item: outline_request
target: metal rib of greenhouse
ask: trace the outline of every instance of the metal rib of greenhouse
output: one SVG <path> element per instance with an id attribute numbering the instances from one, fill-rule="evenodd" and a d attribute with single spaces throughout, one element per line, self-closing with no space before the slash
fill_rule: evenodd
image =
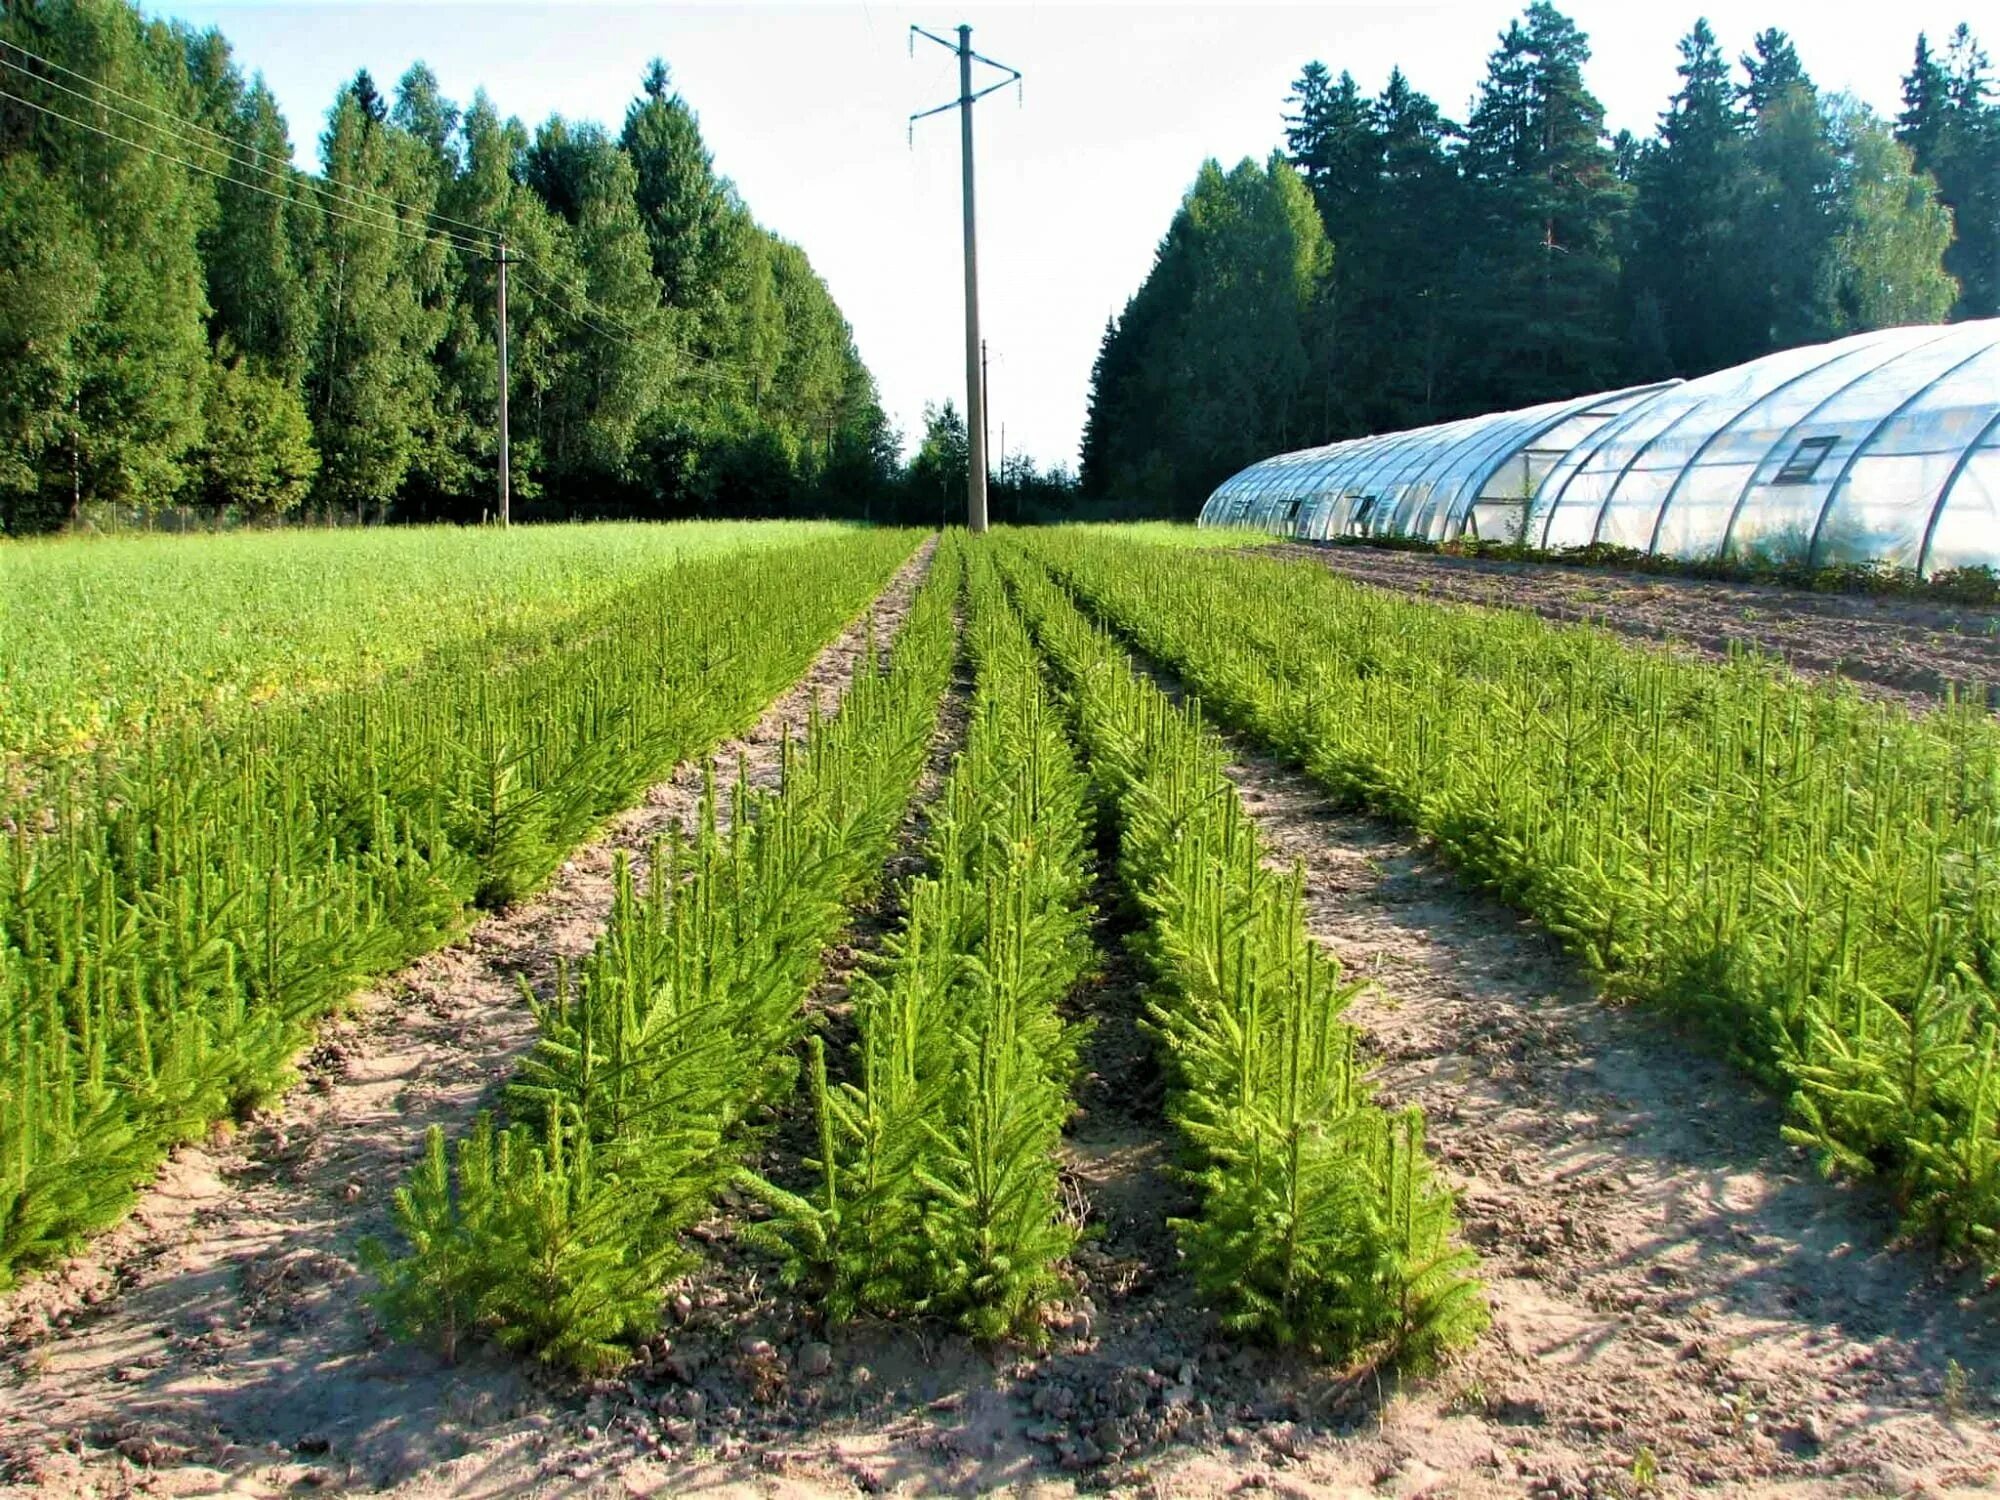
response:
<path id="1" fill-rule="evenodd" d="M 1760 458 L 1740 489 L 1723 533 L 1720 555 L 1728 556 L 1738 519 L 1774 455 L 1781 457 L 1795 448 L 1800 434 L 1826 411 L 1877 374 L 1883 366 L 1899 358 L 1908 351 L 1889 339 L 1879 339 L 1864 345 L 1857 339 L 1857 354 L 1879 353 L 1885 346 L 1889 351 L 1875 362 L 1835 387 L 1787 426 L 1781 440 Z M 1940 330 L 1933 339 L 1913 346 L 1922 347 L 1946 335 Z M 1838 367 L 1839 360 L 1825 362 L 1819 370 Z"/>
<path id="2" fill-rule="evenodd" d="M 1202 509 L 1202 524 L 1253 525 L 1323 540 L 1341 532 L 1450 539 L 1493 510 L 1535 518 L 1543 546 L 1608 541 L 1683 558 L 1716 558 L 1788 547 L 1806 561 L 1879 561 L 1921 570 L 1978 563 L 2000 569 L 2000 318 L 1951 325 L 1892 328 L 1785 351 L 1688 381 L 1622 390 L 1355 439 L 1264 459 L 1224 481 Z M 1523 494 L 1486 495 L 1488 484 L 1518 460 Z M 1545 447 L 1541 440 L 1578 418 L 1573 428 Z"/>

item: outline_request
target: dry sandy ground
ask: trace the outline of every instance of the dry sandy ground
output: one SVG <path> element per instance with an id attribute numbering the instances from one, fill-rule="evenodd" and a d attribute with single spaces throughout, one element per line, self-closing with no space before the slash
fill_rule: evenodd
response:
<path id="1" fill-rule="evenodd" d="M 350 1014 L 328 1023 L 285 1104 L 232 1139 L 176 1154 L 130 1220 L 77 1259 L 0 1301 L 8 1355 L 0 1383 L 0 1477 L 42 1492 L 121 1490 L 144 1470 L 147 1488 L 279 1490 L 295 1483 L 371 1483 L 449 1456 L 496 1418 L 536 1407 L 541 1399 L 512 1364 L 475 1362 L 456 1368 L 383 1339 L 362 1299 L 360 1241 L 389 1234 L 391 1195 L 416 1158 L 429 1125 L 458 1128 L 497 1090 L 535 1036 L 521 983 L 548 995 L 559 963 L 588 953 L 610 908 L 615 857 L 625 853 L 638 865 L 672 822 L 692 830 L 704 778 L 699 762 L 684 766 L 566 862 L 542 895 L 478 924 L 464 942 L 430 955 L 358 999 Z M 814 703 L 831 709 L 850 681 L 872 626 L 865 616 L 837 640 L 743 738 L 717 749 L 718 780 L 742 763 L 755 786 L 777 781 L 781 735 L 801 736 Z M 869 611 L 878 645 L 893 637 L 931 554 L 926 543 Z"/>
<path id="2" fill-rule="evenodd" d="M 550 1425 L 508 1428 L 498 1440 L 409 1481 L 411 1495 L 565 1493 L 804 1497 L 861 1493 L 1066 1495 L 1085 1490 L 1137 1495 L 1616 1496 L 1708 1492 L 1758 1496 L 1975 1495 L 2000 1491 L 1999 1350 L 1992 1304 L 1921 1249 L 1902 1251 L 1875 1195 L 1825 1184 L 1777 1141 L 1777 1111 L 1731 1070 L 1643 1016 L 1602 1006 L 1553 943 L 1515 915 L 1464 890 L 1414 841 L 1368 820 L 1334 815 L 1311 784 L 1269 761 L 1245 756 L 1231 770 L 1280 861 L 1305 862 L 1311 930 L 1376 987 L 1355 1011 L 1381 1061 L 1385 1095 L 1426 1105 L 1434 1148 L 1463 1192 L 1465 1229 L 1483 1256 L 1495 1326 L 1480 1345 L 1428 1382 L 1353 1377 L 1242 1349 L 1221 1336 L 1182 1275 L 1163 1217 L 1186 1206 L 1165 1168 L 1156 1071 L 1132 1023 L 1139 995 L 1129 964 L 1116 957 L 1081 1005 L 1098 1021 L 1068 1160 L 1078 1213 L 1101 1233 L 1078 1258 L 1079 1293 L 1054 1316 L 1049 1350 L 984 1357 L 920 1329 L 855 1328 L 830 1344 L 733 1244 L 731 1215 L 708 1227 L 715 1257 L 643 1371 Z M 1111 947 L 1123 917 L 1105 916 Z"/>
<path id="3" fill-rule="evenodd" d="M 1830 1186 L 1778 1138 L 1779 1111 L 1738 1073 L 1648 1017 L 1602 1005 L 1551 939 L 1499 904 L 1469 895 L 1418 841 L 1372 820 L 1334 814 L 1311 782 L 1266 760 L 1244 757 L 1232 772 L 1279 856 L 1307 869 L 1309 930 L 1375 986 L 1352 1013 L 1380 1058 L 1384 1098 L 1425 1106 L 1432 1146 L 1461 1190 L 1465 1235 L 1480 1252 L 1495 1313 L 1492 1333 L 1433 1386 L 1390 1404 L 1382 1440 L 1406 1474 L 1451 1472 L 1470 1461 L 1484 1476 L 1454 1492 L 1616 1493 L 1645 1448 L 1665 1491 L 1698 1486 L 1814 1494 L 1992 1493 L 2000 1484 L 2000 1309 L 1923 1249 L 1892 1249 L 1893 1222 L 1875 1193 Z"/>
<path id="4" fill-rule="evenodd" d="M 1309 560 L 1366 584 L 1434 598 L 1528 609 L 1553 619 L 1596 623 L 1644 638 L 1676 641 L 1715 657 L 1725 655 L 1732 644 L 1774 654 L 1805 673 L 1836 673 L 1882 693 L 1924 703 L 1955 687 L 1993 696 L 2000 687 L 2000 611 L 1929 603 L 1914 599 L 1810 592 L 1775 586 L 1655 576 L 1600 569 L 1468 559 L 1348 545 L 1283 544 L 1251 554 Z"/>
<path id="5" fill-rule="evenodd" d="M 1131 919 L 1107 881 L 1097 890 L 1107 968 L 1076 1002 L 1096 1020 L 1065 1165 L 1074 1213 L 1092 1230 L 1045 1350 L 980 1353 L 932 1328 L 864 1326 L 829 1337 L 734 1236 L 749 1206 L 737 1201 L 701 1230 L 710 1262 L 673 1300 L 669 1327 L 624 1379 L 558 1391 L 498 1362 L 442 1363 L 381 1342 L 362 1310 L 353 1254 L 432 1119 L 462 1120 L 526 1041 L 504 974 L 467 998 L 448 965 L 486 966 L 482 947 L 432 959 L 445 975 L 408 986 L 445 1014 L 376 1000 L 336 1035 L 283 1113 L 216 1154 L 180 1158 L 141 1226 L 59 1282 L 69 1321 L 12 1362 L 0 1395 L 0 1444 L 23 1491 L 181 1493 L 375 1487 L 410 1496 L 971 1494 L 1617 1496 L 1653 1491 L 1813 1497 L 2000 1493 L 1996 1312 L 1922 1250 L 1901 1251 L 1875 1194 L 1825 1184 L 1777 1140 L 1777 1113 L 1744 1079 L 1646 1018 L 1600 1005 L 1552 942 L 1508 911 L 1465 891 L 1418 843 L 1370 821 L 1332 815 L 1312 785 L 1271 762 L 1245 756 L 1232 771 L 1280 859 L 1305 862 L 1312 931 L 1377 988 L 1355 1010 L 1381 1060 L 1385 1094 L 1426 1105 L 1434 1148 L 1463 1193 L 1465 1230 L 1482 1254 L 1496 1322 L 1479 1347 L 1424 1383 L 1331 1371 L 1241 1348 L 1222 1336 L 1187 1282 L 1163 1219 L 1186 1202 L 1168 1167 L 1157 1070 L 1137 1026 L 1139 979 L 1118 945 Z M 486 927 L 487 944 L 539 977 L 552 947 L 582 949 L 601 916 L 608 848 L 575 860 L 549 899 L 588 879 L 597 894 L 506 945 Z M 796 1169 L 797 1122 L 772 1141 L 765 1171 Z M 685 777 L 640 816 L 675 816 L 692 783 Z M 842 962 L 821 998 L 837 1029 Z M 829 693 L 846 671 L 837 661 L 820 668 Z M 937 762 L 958 732 L 946 714 Z"/>

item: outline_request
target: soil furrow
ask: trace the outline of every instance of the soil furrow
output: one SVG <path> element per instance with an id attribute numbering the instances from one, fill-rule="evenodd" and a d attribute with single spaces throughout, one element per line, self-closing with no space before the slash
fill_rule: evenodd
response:
<path id="1" fill-rule="evenodd" d="M 385 1339 L 363 1301 L 362 1241 L 391 1233 L 392 1193 L 416 1158 L 428 1125 L 458 1128 L 493 1097 L 536 1035 L 521 985 L 546 998 L 560 965 L 588 953 L 610 909 L 616 857 L 627 854 L 641 873 L 651 845 L 674 824 L 691 831 L 699 810 L 705 762 L 685 764 L 566 862 L 540 896 L 480 922 L 462 942 L 425 957 L 324 1026 L 297 1089 L 232 1139 L 176 1154 L 130 1220 L 82 1256 L 14 1293 L 0 1308 L 13 1350 L 0 1383 L 0 1475 L 44 1494 L 110 1492 L 128 1487 L 139 1465 L 159 1492 L 278 1491 L 299 1483 L 373 1486 L 465 1451 L 481 1430 L 543 1400 L 518 1363 L 474 1357 L 454 1367 Z M 904 565 L 881 596 L 746 733 L 711 756 L 721 783 L 741 770 L 753 787 L 777 784 L 783 736 L 802 737 L 814 705 L 829 712 L 843 695 L 871 635 L 884 648 L 904 619 L 936 544 L 933 538 Z"/>
<path id="2" fill-rule="evenodd" d="M 1828 1183 L 1779 1138 L 1781 1107 L 1738 1071 L 1653 1016 L 1605 1004 L 1555 940 L 1519 913 L 1466 887 L 1423 839 L 1371 817 L 1342 813 L 1307 775 L 1237 741 L 1227 773 L 1269 846 L 1272 867 L 1304 869 L 1307 931 L 1370 986 L 1348 1014 L 1366 1035 L 1384 1103 L 1423 1106 L 1432 1150 L 1455 1188 L 1494 1312 L 1493 1329 L 1434 1380 L 1382 1394 L 1365 1384 L 1318 1391 L 1324 1429 L 1344 1440 L 1309 1445 L 1287 1477 L 1312 1492 L 1362 1490 L 1565 1497 L 1637 1494 L 1640 1474 L 1664 1494 L 1721 1485 L 1735 1493 L 1988 1495 L 2000 1484 L 2000 1327 L 1977 1277 L 1943 1268 L 1929 1248 L 1898 1245 L 1891 1206 L 1873 1189 Z M 1206 1450 L 1162 1461 L 1175 1492 L 1231 1489 L 1241 1460 Z M 1133 664 L 1178 702 L 1181 683 L 1127 643 Z"/>
<path id="3" fill-rule="evenodd" d="M 1480 1473 L 1504 1493 L 1613 1494 L 1649 1467 L 1668 1491 L 1700 1485 L 1792 1486 L 1827 1495 L 1879 1484 L 1890 1493 L 1976 1491 L 2000 1482 L 2000 1425 L 1991 1397 L 2000 1378 L 2000 1341 L 1973 1279 L 1942 1271 L 1928 1250 L 1895 1248 L 1893 1220 L 1879 1194 L 1820 1181 L 1803 1155 L 1778 1143 L 1779 1107 L 1733 1069 L 1653 1018 L 1604 1005 L 1550 937 L 1499 903 L 1468 892 L 1423 842 L 1372 819 L 1335 813 L 1316 784 L 1268 758 L 1242 754 L 1229 771 L 1280 864 L 1304 865 L 1309 931 L 1372 987 L 1350 1014 L 1371 1040 L 1385 1101 L 1425 1107 L 1433 1149 L 1462 1193 L 1466 1235 L 1479 1251 L 1495 1312 L 1493 1331 L 1434 1386 L 1402 1395 L 1387 1408 L 1367 1461 L 1403 1476 Z M 1356 1456 L 1336 1454 L 1327 1475 L 1346 1474 Z"/>
<path id="4" fill-rule="evenodd" d="M 1378 548 L 1291 543 L 1252 550 L 1248 555 L 1310 562 L 1363 584 L 1436 600 L 1529 610 L 1556 621 L 1595 624 L 1644 639 L 1671 643 L 1719 659 L 1745 647 L 1777 656 L 1801 673 L 1842 676 L 1872 694 L 1926 707 L 1954 688 L 1991 698 L 2000 684 L 2000 611 L 1889 596 L 1815 593 L 1779 586 L 1628 573 L 1611 570 L 1451 557 Z"/>

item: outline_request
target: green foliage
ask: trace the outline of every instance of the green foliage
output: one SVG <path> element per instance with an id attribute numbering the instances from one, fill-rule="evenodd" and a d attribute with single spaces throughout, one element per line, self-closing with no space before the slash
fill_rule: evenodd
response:
<path id="1" fill-rule="evenodd" d="M 302 702 L 381 675 L 407 670 L 429 656 L 497 631 L 548 629 L 650 585 L 682 562 L 793 545 L 839 544 L 842 527 L 804 524 L 685 523 L 524 528 L 502 533 L 458 528 L 412 528 L 46 541 L 0 547 L 0 765 L 122 750 L 132 740 L 202 716 L 222 721 L 272 700 Z"/>
<path id="2" fill-rule="evenodd" d="M 1058 1147 L 1081 1031 L 1057 1009 L 1092 961 L 1088 932 L 1087 785 L 1044 689 L 1032 645 L 1002 595 L 989 549 L 972 552 L 968 631 L 975 683 L 965 744 L 929 813 L 924 872 L 904 884 L 902 926 L 885 943 L 884 978 L 864 974 L 856 984 L 856 1079 L 829 1086 L 822 1055 L 814 1053 L 813 1096 L 821 1133 L 815 1194 L 792 1193 L 757 1177 L 747 1182 L 776 1212 L 749 1236 L 779 1256 L 791 1284 L 811 1286 L 836 1322 L 863 1310 L 885 1315 L 925 1312 L 954 1319 L 978 1338 L 1039 1335 L 1038 1311 L 1058 1285 L 1055 1266 L 1071 1249 L 1072 1230 L 1058 1218 Z"/>
<path id="3" fill-rule="evenodd" d="M 0 396 L 0 530 L 26 533 L 193 506 L 214 517 L 287 511 L 302 479 L 323 515 L 474 520 L 490 509 L 495 487 L 496 241 L 518 258 L 509 292 L 515 514 L 797 514 L 834 504 L 868 516 L 895 472 L 894 443 L 845 319 L 801 250 L 764 230 L 712 168 L 694 114 L 655 64 L 619 135 L 554 117 L 531 135 L 480 93 L 462 110 L 419 63 L 386 96 L 364 70 L 335 94 L 320 143 L 321 176 L 293 171 L 289 128 L 265 85 L 245 78 L 221 33 L 147 21 L 125 0 L 61 0 L 0 13 L 0 38 L 21 47 L 4 72 L 17 103 L 0 109 L 0 350 L 12 378 Z M 296 413 L 308 417 L 320 467 L 300 463 Z M 228 372 L 244 359 L 259 389 Z M 261 469 L 255 455 L 275 443 L 280 455 Z"/>
<path id="4" fill-rule="evenodd" d="M 1517 611 L 1448 611 L 1359 588 L 1318 570 L 1204 552 L 1173 556 L 1099 537 L 1053 532 L 1034 543 L 1086 600 L 1182 677 L 1220 717 L 1299 763 L 1344 801 L 1422 828 L 1461 869 L 1555 931 L 1614 994 L 1647 997 L 1697 1022 L 1792 1102 L 1790 1138 L 1816 1148 L 1830 1169 L 1887 1175 L 1910 1224 L 1954 1251 L 2000 1257 L 2000 1077 L 1992 1066 L 2000 961 L 2000 732 L 1978 706 L 1955 703 L 1927 716 L 1864 700 L 1844 685 L 1804 683 L 1754 658 L 1717 666 L 1638 649 L 1598 630 L 1550 625 Z"/>
<path id="5" fill-rule="evenodd" d="M 456 931 L 470 902 L 502 900 L 545 879 L 563 852 L 671 767 L 747 724 L 909 550 L 908 534 L 854 533 L 839 541 L 694 561 L 641 576 L 588 609 L 496 629 L 323 696 L 214 724 L 192 716 L 113 755 L 40 764 L 30 784 L 0 799 L 0 1278 L 54 1255 L 116 1216 L 164 1150 L 272 1095 L 317 1018 L 369 976 L 388 971 Z M 550 1178 L 543 1195 L 552 1278 L 569 1256 Z M 582 1154 L 549 1156 L 549 1171 L 586 1168 Z M 593 1196 L 581 1194 L 570 1209 L 595 1213 Z"/>
<path id="6" fill-rule="evenodd" d="M 658 1324 L 658 1285 L 682 1260 L 671 1247 L 642 1250 L 628 1232 L 623 1183 L 593 1172 L 587 1134 L 568 1144 L 552 1113 L 540 1136 L 521 1124 L 497 1136 L 490 1116 L 482 1114 L 460 1144 L 448 1171 L 443 1133 L 434 1126 L 427 1135 L 424 1162 L 395 1196 L 395 1222 L 414 1253 L 394 1260 L 377 1245 L 365 1246 L 364 1261 L 381 1279 L 375 1299 L 392 1333 L 438 1343 L 448 1359 L 468 1336 L 487 1332 L 503 1345 L 580 1374 L 604 1372 L 625 1362 L 624 1339 L 648 1335 Z"/>
<path id="7" fill-rule="evenodd" d="M 0 497 L 0 525 L 10 512 L 33 521 L 43 515 L 42 480 L 69 440 L 82 373 L 84 332 L 99 291 L 99 275 L 87 243 L 86 231 L 64 186 L 46 177 L 33 159 L 21 154 L 0 159 L 0 364 L 9 374 L 0 394 Z"/>
<path id="8" fill-rule="evenodd" d="M 1390 1115 L 1374 1103 L 1356 1062 L 1356 1033 L 1341 1015 L 1358 988 L 1304 931 L 1301 873 L 1275 874 L 1224 770 L 1225 754 L 1194 706 L 1176 706 L 1144 679 L 1031 560 L 1009 549 L 1007 571 L 1043 648 L 1069 686 L 1093 776 L 1117 823 L 1121 877 L 1147 914 L 1142 953 L 1160 984 L 1151 1022 L 1174 1083 L 1168 1110 L 1189 1151 L 1201 1214 L 1176 1226 L 1198 1281 L 1235 1329 L 1340 1359 L 1366 1353 L 1422 1364 L 1475 1337 L 1487 1321 L 1468 1253 L 1454 1245 L 1455 1205 L 1424 1157 L 1420 1115 Z"/>
<path id="9" fill-rule="evenodd" d="M 1941 261 L 1954 233 L 1950 211 L 1938 201 L 1935 183 L 1915 170 L 1908 148 L 1895 140 L 1887 125 L 1862 108 L 1850 105 L 1836 113 L 1833 128 L 1840 165 L 1836 180 L 1841 207 L 1826 273 L 1838 332 L 1942 321 L 1956 301 L 1960 289 Z"/>
<path id="10" fill-rule="evenodd" d="M 251 369 L 243 359 L 216 365 L 204 410 L 204 442 L 198 454 L 201 500 L 217 512 L 234 509 L 261 518 L 281 516 L 302 506 L 320 466 L 309 421 L 295 385 Z"/>
<path id="11" fill-rule="evenodd" d="M 1912 69 L 1904 78 L 1904 109 L 1897 121 L 1896 137 L 1911 150 L 1915 168 L 1935 179 L 1938 200 L 1952 212 L 1953 234 L 1943 265 L 1960 286 L 1954 319 L 2000 316 L 2000 99 L 1988 57 L 1963 22 L 1955 30 L 1942 57 L 1933 52 L 1924 34 L 1918 35 Z"/>
<path id="12" fill-rule="evenodd" d="M 941 527 L 964 517 L 969 463 L 969 439 L 964 418 L 949 398 L 941 405 L 925 405 L 925 432 L 909 467 L 908 485 L 914 499 L 927 502 Z"/>
<path id="13" fill-rule="evenodd" d="M 1736 69 L 1706 20 L 1681 39 L 1677 86 L 1650 137 L 1610 136 L 1586 78 L 1590 41 L 1562 11 L 1536 0 L 1502 31 L 1463 123 L 1451 121 L 1396 68 L 1373 98 L 1349 74 L 1308 62 L 1284 100 L 1285 161 L 1275 172 L 1202 166 L 1141 285 L 1105 330 L 1093 373 L 1080 476 L 1084 497 L 1144 514 L 1192 516 L 1217 482 L 1249 461 L 1277 452 L 1721 368 L 1790 347 L 1886 326 L 2000 314 L 2000 109 L 1988 61 L 1964 26 L 1940 57 L 1921 38 L 1896 131 L 1847 96 L 1821 97 L 1785 32 L 1760 32 Z M 1320 225 L 1273 233 L 1295 219 L 1293 181 L 1304 185 Z"/>
<path id="14" fill-rule="evenodd" d="M 0 158 L 25 157 L 51 191 L 31 197 L 24 208 L 52 208 L 49 220 L 20 228 L 36 241 L 71 232 L 93 268 L 57 298 L 53 312 L 67 336 L 56 341 L 65 377 L 28 395 L 30 446 L 0 467 L 32 470 L 32 486 L 15 486 L 8 527 L 79 517 L 87 501 L 154 501 L 177 494 L 186 479 L 185 460 L 200 435 L 208 306 L 196 237 L 213 197 L 185 168 L 103 134 L 88 133 L 41 113 L 11 106 L 0 117 Z M 0 37 L 101 81 L 137 102 L 126 107 L 172 119 L 181 111 L 179 47 L 169 32 L 147 24 L 124 0 L 61 0 L 47 6 L 11 7 L 0 17 Z M 10 71 L 10 92 L 41 89 Z M 48 267 L 46 256 L 76 253 L 37 249 L 27 260 Z M 60 422 L 61 442 L 48 442 L 49 427 Z"/>
<path id="15" fill-rule="evenodd" d="M 665 1280 L 694 1262 L 678 1236 L 708 1213 L 769 1112 L 792 1094 L 806 1023 L 802 1004 L 853 903 L 871 892 L 923 766 L 955 652 L 951 601 L 959 583 L 958 553 L 942 551 L 884 668 L 871 648 L 835 717 L 814 722 L 801 748 L 785 741 L 778 789 L 754 787 L 741 775 L 723 792 L 710 774 L 693 838 L 670 837 L 654 849 L 642 892 L 622 860 L 607 928 L 576 976 L 534 1009 L 541 1037 L 507 1091 L 516 1124 L 508 1134 L 526 1175 L 501 1181 L 507 1212 L 475 1219 L 463 1206 L 441 1234 L 437 1167 L 428 1161 L 399 1200 L 406 1251 L 382 1273 L 394 1309 L 408 1286 L 420 1294 L 398 1325 L 408 1336 L 453 1338 L 470 1325 L 449 1290 L 463 1285 L 517 1287 L 522 1295 L 479 1300 L 473 1325 L 500 1344 L 586 1374 L 625 1359 L 620 1340 L 645 1331 Z M 460 1205 L 481 1201 L 466 1192 L 464 1161 L 486 1161 L 478 1130 L 460 1149 Z"/>
<path id="16" fill-rule="evenodd" d="M 1092 401 L 1083 442 L 1083 486 L 1090 494 L 1138 493 L 1190 516 L 1215 483 L 1256 456 L 1306 441 L 1316 425 L 1299 398 L 1310 367 L 1313 311 L 1334 255 L 1302 183 L 1281 157 L 1262 165 L 1248 158 L 1227 173 L 1213 160 L 1204 163 L 1158 248 L 1152 273 L 1109 329 L 1093 375 Z"/>

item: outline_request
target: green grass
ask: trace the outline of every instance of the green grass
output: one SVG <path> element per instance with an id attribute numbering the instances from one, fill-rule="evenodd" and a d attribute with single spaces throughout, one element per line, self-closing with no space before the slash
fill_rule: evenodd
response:
<path id="1" fill-rule="evenodd" d="M 443 527 L 62 539 L 0 543 L 0 767 L 11 760 L 59 758 L 131 739 L 204 711 L 225 715 L 247 704 L 347 687 L 420 660 L 441 648 L 511 627 L 535 626 L 584 612 L 680 560 L 824 539 L 844 529 L 830 523 L 696 522 L 666 525 L 635 523 L 483 529 Z"/>
<path id="2" fill-rule="evenodd" d="M 1200 550 L 1259 547 L 1290 539 L 1272 533 L 1225 528 L 1200 528 L 1191 523 L 1162 522 L 1095 522 L 1070 524 L 1051 529 L 1060 534 L 1081 537 L 1107 537 L 1161 547 Z"/>

